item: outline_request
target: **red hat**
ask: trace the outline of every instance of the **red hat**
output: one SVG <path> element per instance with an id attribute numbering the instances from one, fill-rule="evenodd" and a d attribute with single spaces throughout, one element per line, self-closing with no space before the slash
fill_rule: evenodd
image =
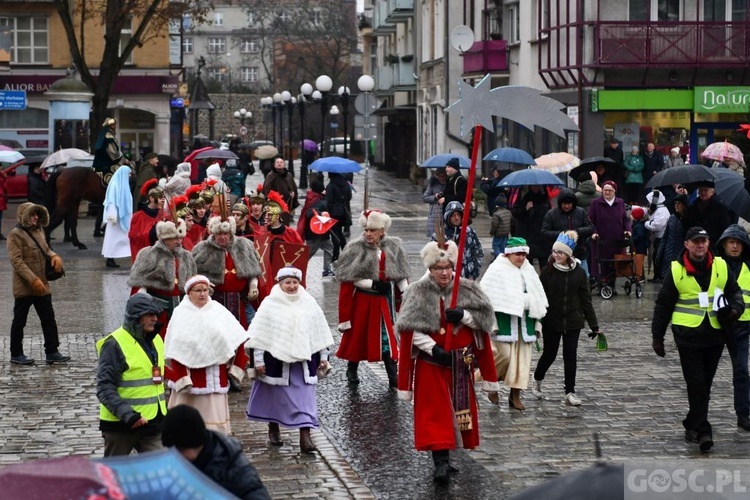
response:
<path id="1" fill-rule="evenodd" d="M 631 214 L 634 220 L 640 220 L 644 217 L 645 213 L 644 209 L 638 206 L 633 206 L 631 210 Z"/>
<path id="2" fill-rule="evenodd" d="M 313 210 L 314 214 L 310 221 L 310 228 L 312 232 L 319 235 L 323 235 L 333 227 L 333 226 L 339 221 L 330 217 L 328 212 L 322 212 L 322 214 L 318 214 L 317 211 Z"/>
<path id="3" fill-rule="evenodd" d="M 602 184 L 602 188 L 609 185 L 610 186 L 617 192 L 618 186 L 617 188 L 617 184 L 613 181 L 611 180 L 607 180 Z"/>

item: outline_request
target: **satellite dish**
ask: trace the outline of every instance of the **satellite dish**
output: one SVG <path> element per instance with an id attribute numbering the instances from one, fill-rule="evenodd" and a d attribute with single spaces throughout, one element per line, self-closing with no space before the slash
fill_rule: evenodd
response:
<path id="1" fill-rule="evenodd" d="M 457 25 L 452 31 L 450 37 L 450 43 L 454 49 L 462 53 L 468 51 L 474 43 L 474 34 L 472 29 L 465 25 Z"/>

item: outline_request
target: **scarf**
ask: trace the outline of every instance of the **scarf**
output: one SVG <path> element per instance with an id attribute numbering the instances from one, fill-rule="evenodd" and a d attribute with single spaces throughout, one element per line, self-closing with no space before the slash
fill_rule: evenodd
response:
<path id="1" fill-rule="evenodd" d="M 261 304 L 248 329 L 250 339 L 246 346 L 268 352 L 275 358 L 286 363 L 291 363 L 311 360 L 312 355 L 334 344 L 330 328 L 323 312 L 313 297 L 301 286 L 295 295 L 286 294 L 277 283 Z"/>
<path id="2" fill-rule="evenodd" d="M 234 316 L 223 306 L 219 303 L 210 299 L 206 305 L 199 309 L 190 301 L 189 296 L 185 296 L 181 302 L 174 310 L 167 329 L 165 340 L 164 353 L 165 359 L 173 359 L 192 369 L 224 364 L 235 356 L 236 350 L 250 337 Z"/>

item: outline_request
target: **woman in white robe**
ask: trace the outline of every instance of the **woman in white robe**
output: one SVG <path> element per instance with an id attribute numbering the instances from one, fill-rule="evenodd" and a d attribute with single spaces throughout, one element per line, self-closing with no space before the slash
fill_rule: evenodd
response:
<path id="1" fill-rule="evenodd" d="M 128 234 L 133 211 L 133 201 L 129 181 L 131 170 L 127 165 L 121 165 L 111 179 L 107 187 L 104 204 L 103 220 L 106 228 L 102 248 L 102 255 L 106 260 L 106 266 L 112 268 L 120 267 L 113 259 L 131 257 Z"/>

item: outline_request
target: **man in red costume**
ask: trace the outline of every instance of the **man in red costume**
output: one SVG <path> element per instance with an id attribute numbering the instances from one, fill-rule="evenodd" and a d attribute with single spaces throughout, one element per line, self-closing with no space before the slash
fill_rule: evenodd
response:
<path id="1" fill-rule="evenodd" d="M 261 274 L 261 270 L 254 245 L 249 239 L 235 236 L 236 224 L 232 216 L 223 221 L 219 215 L 209 219 L 208 226 L 210 236 L 195 247 L 192 252 L 199 274 L 205 275 L 215 286 L 213 299 L 230 311 L 245 329 L 248 325 L 245 310 L 246 302 L 254 300 L 258 297 L 258 279 Z"/>
<path id="2" fill-rule="evenodd" d="M 289 214 L 289 208 L 279 193 L 271 190 L 268 195 L 266 205 L 264 209 L 264 218 L 265 224 L 258 233 L 261 234 L 270 233 L 274 239 L 280 239 L 292 243 L 304 245 L 304 241 L 297 231 L 291 228 L 283 222 L 283 218 L 284 214 Z"/>
<path id="3" fill-rule="evenodd" d="M 364 236 L 350 242 L 340 254 L 337 271 L 338 279 L 341 283 L 339 295 L 339 329 L 342 333 L 342 339 L 336 355 L 340 358 L 348 360 L 347 377 L 350 384 L 359 384 L 358 365 L 360 361 L 383 361 L 389 378 L 389 385 L 395 389 L 397 382 L 397 369 L 395 360 L 398 356 L 398 348 L 394 330 L 397 293 L 403 293 L 407 288 L 410 269 L 406 253 L 400 239 L 385 235 L 391 224 L 391 218 L 383 212 L 371 210 L 361 214 L 359 222 L 364 228 Z"/>
<path id="4" fill-rule="evenodd" d="M 156 225 L 159 220 L 159 216 L 162 205 L 164 201 L 164 193 L 161 187 L 159 187 L 157 179 L 151 179 L 144 184 L 141 190 L 141 196 L 148 196 L 148 203 L 146 207 L 138 211 L 132 215 L 128 236 L 130 244 L 132 262 L 135 262 L 138 252 L 144 248 L 149 247 L 155 243 L 157 239 L 156 232 Z"/>
<path id="5" fill-rule="evenodd" d="M 474 389 L 473 368 L 475 361 L 483 378 L 483 389 L 494 404 L 498 403 L 498 384 L 489 335 L 496 325 L 492 304 L 478 285 L 469 280 L 461 280 L 455 309 L 449 307 L 454 281 L 454 272 L 458 251 L 454 242 L 450 241 L 446 245 L 431 241 L 421 250 L 421 257 L 429 273 L 410 286 L 405 296 L 396 326 L 400 334 L 399 378 L 398 382 L 399 398 L 414 401 L 415 446 L 418 451 L 431 451 L 435 465 L 434 479 L 438 482 L 448 482 L 449 474 L 458 470 L 450 465 L 449 450 L 457 448 L 459 433 L 464 448 L 472 449 L 479 445 L 478 409 Z"/>
<path id="6" fill-rule="evenodd" d="M 127 284 L 141 292 L 145 292 L 152 296 L 162 311 L 158 319 L 162 326 L 159 332 L 163 339 L 166 332 L 166 328 L 174 308 L 178 305 L 187 280 L 197 273 L 195 262 L 192 255 L 181 247 L 181 242 L 185 235 L 185 224 L 184 220 L 178 220 L 177 226 L 173 221 L 161 221 L 156 224 L 156 232 L 158 240 L 155 244 L 142 250 L 131 267 L 130 274 Z"/>

